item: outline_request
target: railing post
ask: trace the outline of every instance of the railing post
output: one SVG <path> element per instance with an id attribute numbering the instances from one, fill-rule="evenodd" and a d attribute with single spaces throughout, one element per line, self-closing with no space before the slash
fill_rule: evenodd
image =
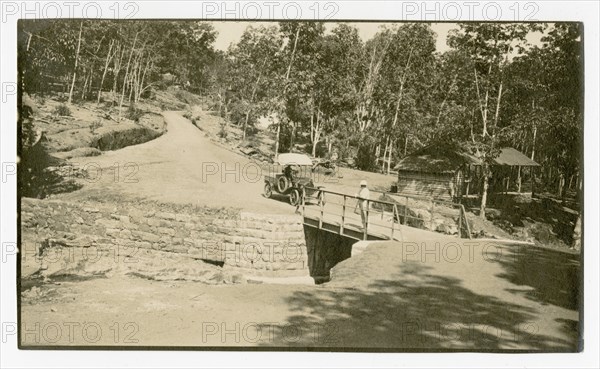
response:
<path id="1" fill-rule="evenodd" d="M 394 238 L 395 223 L 395 219 L 397 212 L 397 206 L 398 205 L 394 204 L 392 211 L 393 212 L 392 219 L 391 237 L 392 241 Z"/>
<path id="2" fill-rule="evenodd" d="M 367 240 L 368 231 L 369 215 L 369 208 L 370 206 L 369 201 L 371 200 L 366 200 L 366 205 L 364 230 L 363 239 L 366 240 Z M 362 213 L 362 209 L 361 208 L 361 213 Z M 361 214 L 361 219 L 362 217 L 362 215 Z"/>
<path id="3" fill-rule="evenodd" d="M 345 194 L 343 197 L 343 204 L 342 209 L 343 207 L 342 216 L 340 227 L 340 233 L 342 236 L 344 232 L 343 231 L 345 223 L 345 215 L 346 209 L 347 197 Z"/>
<path id="4" fill-rule="evenodd" d="M 324 206 L 323 201 L 321 201 L 319 202 L 320 208 L 320 213 L 319 224 L 319 228 L 321 229 L 323 224 L 324 210 Z"/>

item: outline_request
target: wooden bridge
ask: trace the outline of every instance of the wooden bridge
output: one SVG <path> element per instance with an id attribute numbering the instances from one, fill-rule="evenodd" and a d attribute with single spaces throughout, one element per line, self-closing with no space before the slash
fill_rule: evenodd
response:
<path id="1" fill-rule="evenodd" d="M 457 232 L 459 237 L 472 238 L 465 212 L 464 207 L 460 204 L 406 195 L 380 192 L 372 190 L 369 192 L 382 194 L 393 201 L 377 200 L 367 200 L 365 225 L 363 225 L 358 204 L 359 199 L 355 196 L 328 190 L 312 188 L 306 190 L 322 191 L 324 201 L 317 204 L 307 204 L 303 195 L 302 200 L 302 212 L 305 225 L 357 240 L 391 240 L 404 241 L 406 233 L 414 233 L 424 229 L 436 230 L 436 220 L 444 216 L 448 219 L 456 219 Z M 429 216 L 418 216 L 419 209 Z"/>

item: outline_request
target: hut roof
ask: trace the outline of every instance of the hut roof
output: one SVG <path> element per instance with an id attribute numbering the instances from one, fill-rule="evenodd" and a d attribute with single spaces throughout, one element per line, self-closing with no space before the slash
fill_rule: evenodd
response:
<path id="1" fill-rule="evenodd" d="M 478 164 L 480 161 L 473 156 L 462 151 L 445 146 L 429 145 L 407 156 L 399 161 L 394 170 L 399 170 L 420 172 L 441 173 L 452 173 L 457 169 L 465 164 Z"/>
<path id="2" fill-rule="evenodd" d="M 436 173 L 453 173 L 459 168 L 464 165 L 481 165 L 481 160 L 463 150 L 446 146 L 429 145 L 400 160 L 394 170 Z M 514 148 L 507 147 L 502 149 L 498 157 L 494 159 L 496 165 L 521 166 L 539 166 L 539 164 L 529 158 Z"/>
<path id="3" fill-rule="evenodd" d="M 520 166 L 539 166 L 539 164 L 529 158 L 519 151 L 515 149 L 510 147 L 505 148 L 501 149 L 501 153 L 494 160 L 497 165 Z"/>

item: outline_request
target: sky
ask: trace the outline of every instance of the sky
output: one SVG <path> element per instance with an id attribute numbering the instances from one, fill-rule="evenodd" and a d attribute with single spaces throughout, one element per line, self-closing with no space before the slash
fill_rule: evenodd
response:
<path id="1" fill-rule="evenodd" d="M 237 42 L 244 31 L 250 24 L 255 26 L 260 25 L 265 25 L 274 24 L 271 22 L 212 22 L 218 34 L 215 44 L 216 49 L 225 51 L 231 43 Z M 436 48 L 438 52 L 443 52 L 447 50 L 446 39 L 449 30 L 457 27 L 456 23 L 432 23 L 432 28 L 437 35 Z M 350 22 L 349 24 L 354 26 L 359 30 L 359 34 L 363 41 L 370 39 L 376 34 L 380 26 L 386 23 L 380 23 Z M 326 29 L 330 30 L 334 28 L 336 23 L 326 23 Z"/>

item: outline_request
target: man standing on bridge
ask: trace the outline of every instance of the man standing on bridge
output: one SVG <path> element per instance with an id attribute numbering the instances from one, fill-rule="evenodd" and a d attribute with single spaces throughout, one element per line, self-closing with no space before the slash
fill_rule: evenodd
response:
<path id="1" fill-rule="evenodd" d="M 360 183 L 360 188 L 359 192 L 354 196 L 358 198 L 357 207 L 360 207 L 360 213 L 363 226 L 363 229 L 366 229 L 368 217 L 368 201 L 370 198 L 370 192 L 367 186 L 367 181 L 363 179 Z M 355 211 L 356 213 L 356 206 Z"/>

